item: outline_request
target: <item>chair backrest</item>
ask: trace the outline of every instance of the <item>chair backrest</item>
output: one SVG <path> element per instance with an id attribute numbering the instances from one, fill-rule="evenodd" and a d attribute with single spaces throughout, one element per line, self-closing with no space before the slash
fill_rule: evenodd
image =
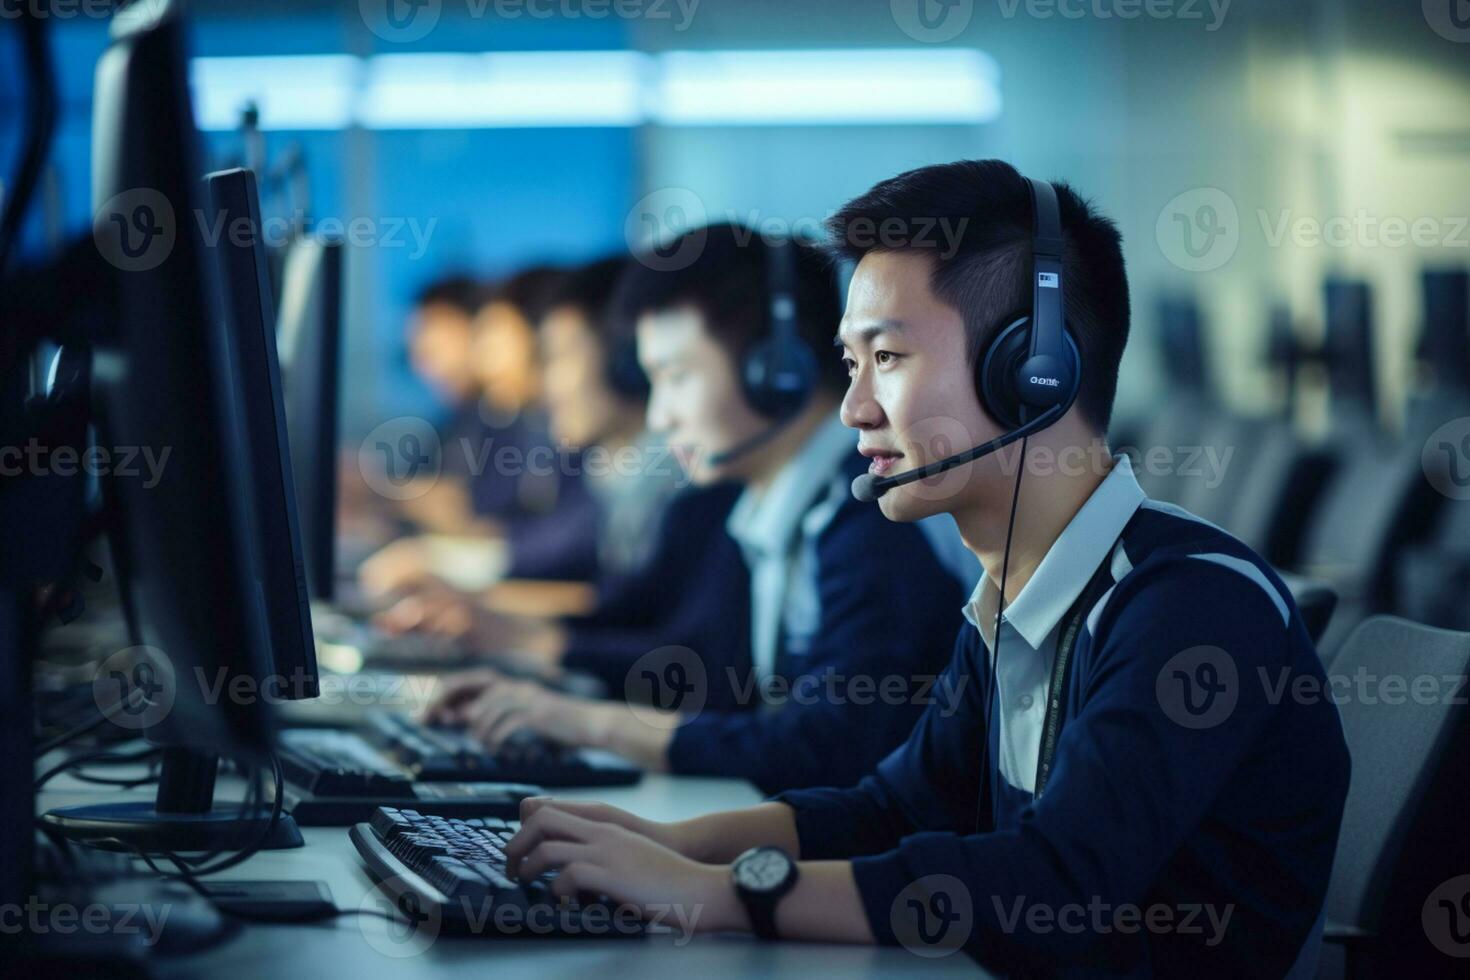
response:
<path id="1" fill-rule="evenodd" d="M 1265 441 L 1265 435 L 1274 425 L 1274 420 L 1264 420 L 1222 413 L 1209 419 L 1190 445 L 1176 448 L 1177 464 L 1180 468 L 1177 503 L 1194 514 L 1239 534 L 1233 522 L 1234 509 L 1242 487 L 1261 464 L 1260 451 Z M 1254 548 L 1259 546 L 1257 542 L 1247 541 Z"/>
<path id="2" fill-rule="evenodd" d="M 1344 601 L 1374 612 L 1391 608 L 1394 596 L 1393 565 L 1402 549 L 1422 537 L 1445 501 L 1424 478 L 1420 445 L 1393 447 L 1367 443 L 1344 450 L 1343 461 L 1309 518 L 1295 570 L 1331 583 Z"/>
<path id="3" fill-rule="evenodd" d="M 1321 582 L 1278 570 L 1280 577 L 1291 593 L 1314 645 L 1320 641 L 1325 631 L 1337 602 L 1337 595 L 1331 587 Z"/>
<path id="4" fill-rule="evenodd" d="M 1385 615 L 1366 619 L 1346 640 L 1329 673 L 1338 679 L 1338 706 L 1352 760 L 1352 775 L 1326 906 L 1329 928 L 1347 925 L 1381 937 L 1400 936 L 1422 947 L 1421 906 L 1439 882 L 1466 871 L 1462 808 L 1453 803 L 1463 792 L 1464 764 L 1467 714 L 1465 678 L 1470 667 L 1470 634 L 1441 630 Z"/>
<path id="5" fill-rule="evenodd" d="M 1415 620 L 1450 629 L 1470 629 L 1470 500 L 1453 500 L 1446 503 L 1441 518 L 1423 544 L 1407 550 L 1401 558 L 1396 576 L 1399 583 L 1397 612 Z"/>
<path id="6" fill-rule="evenodd" d="M 1263 556 L 1279 566 L 1294 563 L 1306 523 L 1340 460 L 1328 447 L 1308 446 L 1301 441 L 1286 422 L 1277 420 L 1266 425 L 1246 457 L 1235 461 L 1245 470 L 1239 485 L 1233 489 L 1233 501 L 1227 525 L 1229 530 Z"/>

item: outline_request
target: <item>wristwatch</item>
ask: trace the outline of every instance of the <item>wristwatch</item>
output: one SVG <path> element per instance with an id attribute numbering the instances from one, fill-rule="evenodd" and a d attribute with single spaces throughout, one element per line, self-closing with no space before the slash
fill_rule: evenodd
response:
<path id="1" fill-rule="evenodd" d="M 775 914 L 779 900 L 793 889 L 799 877 L 796 862 L 778 847 L 760 846 L 748 850 L 735 859 L 731 867 L 732 882 L 748 914 L 754 933 L 762 939 L 776 939 Z"/>

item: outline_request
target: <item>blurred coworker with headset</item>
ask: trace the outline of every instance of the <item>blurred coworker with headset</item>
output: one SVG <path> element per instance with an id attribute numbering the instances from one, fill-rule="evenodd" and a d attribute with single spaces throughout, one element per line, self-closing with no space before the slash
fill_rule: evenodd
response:
<path id="1" fill-rule="evenodd" d="M 783 240 L 769 243 L 751 229 L 715 224 L 639 257 L 620 284 L 615 308 L 636 333 L 637 355 L 653 386 L 647 420 L 656 437 L 669 443 L 700 486 L 733 479 L 745 487 L 726 524 L 749 569 L 749 645 L 740 667 L 707 661 L 701 651 L 653 651 L 628 674 L 620 692 L 678 712 L 652 715 L 617 704 L 580 700 L 483 669 L 450 679 L 427 714 L 433 720 L 465 723 L 492 747 L 524 728 L 573 745 L 606 747 L 654 770 L 747 778 L 766 790 L 854 781 L 904 738 L 929 700 L 959 618 L 962 579 L 940 559 L 956 539 L 951 522 L 923 527 L 894 524 L 851 498 L 847 485 L 867 465 L 836 413 L 846 378 L 831 342 L 841 315 L 836 278 L 828 260 L 808 244 Z"/>
<path id="2" fill-rule="evenodd" d="M 634 661 L 653 648 L 676 645 L 698 650 L 707 665 L 721 668 L 748 660 L 749 612 L 747 576 L 739 550 L 724 528 L 740 488 L 733 483 L 693 487 L 672 452 L 644 432 L 649 390 L 631 335 L 614 331 L 609 314 L 614 291 L 632 259 L 614 256 L 570 271 L 550 296 L 539 328 L 543 394 L 552 433 L 558 444 L 583 451 L 587 486 L 598 506 L 595 529 L 568 522 L 565 532 L 596 536 L 600 567 L 595 606 L 590 614 L 559 619 L 498 613 L 460 592 L 434 589 L 407 597 L 378 618 L 389 631 L 424 630 L 460 639 L 468 655 L 555 680 L 563 669 L 598 677 L 609 690 L 620 694 Z"/>

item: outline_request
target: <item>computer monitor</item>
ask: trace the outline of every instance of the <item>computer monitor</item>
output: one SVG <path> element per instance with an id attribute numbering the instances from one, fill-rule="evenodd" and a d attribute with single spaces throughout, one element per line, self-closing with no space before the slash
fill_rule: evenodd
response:
<path id="1" fill-rule="evenodd" d="M 1376 412 L 1376 386 L 1374 376 L 1374 351 L 1370 286 L 1365 281 L 1331 278 L 1324 285 L 1327 366 L 1333 403 L 1336 408 L 1372 418 Z"/>
<path id="2" fill-rule="evenodd" d="M 214 807 L 214 786 L 220 754 L 262 762 L 273 744 L 269 692 L 274 668 L 264 575 L 258 575 L 257 498 L 239 395 L 260 388 L 235 382 L 236 361 L 213 260 L 205 245 L 201 189 L 183 51 L 183 25 L 175 3 L 133 4 L 113 17 L 110 45 L 98 62 L 95 79 L 92 157 L 95 239 L 111 268 L 112 316 L 99 330 L 93 358 L 95 429 L 99 446 L 150 448 L 164 462 L 150 482 L 117 470 L 102 481 L 115 567 L 133 647 L 104 662 L 96 692 L 117 688 L 116 718 L 142 724 L 149 740 L 163 746 L 163 765 L 156 800 L 57 808 L 43 818 L 56 831 L 91 842 L 157 852 L 301 845 L 301 836 L 289 818 L 228 803 Z M 235 286 L 242 298 L 259 283 Z"/>
<path id="3" fill-rule="evenodd" d="M 295 238 L 287 248 L 281 268 L 278 337 L 285 388 L 286 417 L 295 476 L 310 595 L 327 602 L 334 596 L 335 564 L 342 277 L 343 273 L 343 246 L 342 241 L 309 234 Z"/>
<path id="4" fill-rule="evenodd" d="M 276 696 L 291 700 L 315 697 L 319 692 L 301 528 L 276 343 L 275 313 L 261 228 L 257 186 L 253 172 L 238 168 L 205 176 L 209 213 L 220 233 L 211 249 L 219 277 L 221 321 L 230 339 L 236 389 L 232 404 L 240 414 L 246 442 L 249 477 L 244 488 L 254 495 L 256 561 L 252 564 L 257 588 L 264 598 Z"/>
<path id="5" fill-rule="evenodd" d="M 1422 284 L 1424 317 L 1416 353 L 1421 360 L 1435 368 L 1439 386 L 1461 392 L 1470 390 L 1470 271 L 1463 269 L 1427 269 L 1422 272 Z"/>
<path id="6" fill-rule="evenodd" d="M 1187 294 L 1170 294 L 1162 297 L 1158 306 L 1161 346 L 1169 368 L 1170 386 L 1175 390 L 1208 397 L 1210 392 L 1199 305 L 1195 297 Z"/>

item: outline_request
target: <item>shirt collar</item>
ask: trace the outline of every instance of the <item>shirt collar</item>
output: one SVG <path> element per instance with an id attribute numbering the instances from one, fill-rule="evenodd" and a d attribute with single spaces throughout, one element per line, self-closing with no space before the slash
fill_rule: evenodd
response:
<path id="1" fill-rule="evenodd" d="M 826 488 L 856 446 L 857 432 L 844 426 L 835 413 L 815 430 L 799 450 L 778 472 L 761 493 L 748 487 L 738 499 L 727 520 L 726 530 L 748 556 L 784 553 L 799 530 L 802 520 L 814 501 Z"/>
<path id="2" fill-rule="evenodd" d="M 1017 598 L 1005 607 L 1003 617 L 1033 650 L 1039 648 L 1079 596 L 1145 498 L 1133 472 L 1127 455 L 1115 456 L 1112 469 L 1063 530 Z M 999 590 L 987 575 L 983 573 L 963 611 L 966 619 L 979 630 L 988 647 L 994 650 L 995 615 Z"/>

